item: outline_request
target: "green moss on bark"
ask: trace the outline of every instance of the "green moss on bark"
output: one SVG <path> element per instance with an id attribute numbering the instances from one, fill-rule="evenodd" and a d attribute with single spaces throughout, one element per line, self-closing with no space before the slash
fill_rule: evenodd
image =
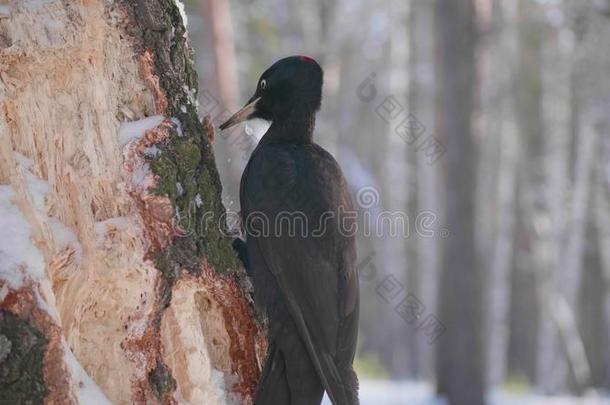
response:
<path id="1" fill-rule="evenodd" d="M 0 329 L 1 345 L 0 350 L 2 354 L 0 362 L 0 404 L 42 404 L 47 392 L 43 376 L 43 361 L 47 340 L 43 334 L 29 323 L 6 311 L 0 310 Z"/>
<path id="2" fill-rule="evenodd" d="M 141 41 L 136 52 L 152 51 L 156 73 L 167 98 L 167 109 L 163 114 L 178 120 L 181 125 L 170 133 L 170 137 L 158 147 L 162 152 L 149 159 L 151 169 L 158 177 L 155 194 L 169 197 L 173 205 L 176 219 L 186 235 L 175 239 L 170 246 L 159 252 L 155 259 L 156 268 L 164 275 L 159 287 L 160 303 L 162 308 L 167 307 L 171 301 L 172 286 L 180 269 L 186 269 L 194 273 L 200 272 L 202 261 L 206 260 L 219 273 L 239 268 L 236 257 L 224 232 L 224 223 L 220 222 L 225 212 L 221 199 L 222 188 L 208 136 L 198 114 L 196 105 L 198 84 L 197 75 L 193 67 L 191 50 L 186 43 L 185 28 L 174 0 L 123 0 L 123 4 L 134 24 L 129 26 L 130 34 Z M 168 368 L 158 359 L 156 368 L 147 377 L 157 397 L 161 398 L 175 389 L 175 382 Z M 160 325 L 162 312 L 158 312 L 154 322 L 156 328 Z"/>

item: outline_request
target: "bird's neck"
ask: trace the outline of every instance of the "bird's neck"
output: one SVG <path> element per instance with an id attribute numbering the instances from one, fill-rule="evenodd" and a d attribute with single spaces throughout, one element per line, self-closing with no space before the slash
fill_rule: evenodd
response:
<path id="1" fill-rule="evenodd" d="M 315 113 L 305 114 L 301 113 L 292 114 L 285 118 L 273 121 L 269 129 L 263 137 L 261 142 L 268 143 L 287 143 L 304 144 L 313 142 L 313 132 L 315 125 Z"/>

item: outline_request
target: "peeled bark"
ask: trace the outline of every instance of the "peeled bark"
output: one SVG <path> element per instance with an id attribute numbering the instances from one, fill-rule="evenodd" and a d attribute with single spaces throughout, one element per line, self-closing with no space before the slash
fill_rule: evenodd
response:
<path id="1" fill-rule="evenodd" d="M 240 267 L 223 232 L 221 188 L 210 144 L 214 129 L 200 121 L 197 109 L 197 82 L 180 10 L 173 0 L 101 1 L 65 2 L 52 0 L 44 2 L 16 2 L 0 7 L 0 395 L 11 403 L 35 402 L 58 403 L 214 403 L 251 402 L 265 343 L 244 290 Z"/>

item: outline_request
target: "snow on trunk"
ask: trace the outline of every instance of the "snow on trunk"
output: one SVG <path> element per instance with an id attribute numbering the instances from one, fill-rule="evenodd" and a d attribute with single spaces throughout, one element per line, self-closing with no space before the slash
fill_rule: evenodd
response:
<path id="1" fill-rule="evenodd" d="M 0 9 L 0 267 L 0 375 L 15 376 L 15 383 L 0 387 L 0 397 L 12 403 L 33 402 L 62 403 L 250 403 L 266 345 L 250 304 L 243 291 L 243 275 L 223 231 L 219 181 L 209 141 L 212 135 L 198 117 L 196 95 L 197 79 L 193 69 L 180 10 L 172 0 L 102 1 L 67 2 L 50 0 L 11 2 Z"/>

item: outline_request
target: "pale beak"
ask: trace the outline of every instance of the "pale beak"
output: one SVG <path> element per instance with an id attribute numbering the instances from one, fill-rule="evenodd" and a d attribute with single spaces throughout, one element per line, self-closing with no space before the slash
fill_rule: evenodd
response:
<path id="1" fill-rule="evenodd" d="M 233 115 L 227 121 L 220 125 L 219 129 L 224 130 L 230 128 L 239 123 L 249 119 L 256 110 L 256 106 L 261 98 L 260 96 L 249 103 Z"/>

